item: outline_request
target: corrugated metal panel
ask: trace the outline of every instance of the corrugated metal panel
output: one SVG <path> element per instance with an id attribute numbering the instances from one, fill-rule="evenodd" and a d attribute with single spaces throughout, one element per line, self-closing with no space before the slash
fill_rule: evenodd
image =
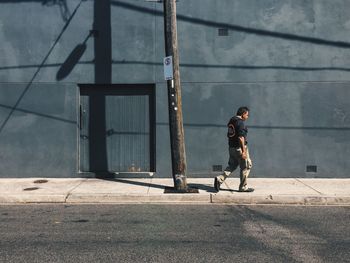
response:
<path id="1" fill-rule="evenodd" d="M 150 171 L 150 161 L 149 146 L 150 138 L 149 115 L 149 103 L 148 96 L 144 95 L 132 96 L 106 96 L 106 112 L 107 144 L 108 167 L 110 171 L 135 172 Z"/>

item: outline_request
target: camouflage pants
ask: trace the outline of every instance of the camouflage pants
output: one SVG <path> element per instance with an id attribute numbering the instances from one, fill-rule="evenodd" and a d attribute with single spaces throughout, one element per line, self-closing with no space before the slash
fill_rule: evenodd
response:
<path id="1" fill-rule="evenodd" d="M 228 176 L 230 176 L 233 171 L 239 166 L 240 166 L 240 184 L 239 188 L 241 188 L 247 185 L 247 179 L 249 175 L 250 171 L 252 167 L 252 162 L 249 155 L 249 151 L 247 145 L 246 147 L 247 155 L 247 159 L 243 159 L 242 156 L 242 152 L 241 148 L 229 148 L 229 160 L 228 165 L 224 171 L 221 175 L 217 177 L 220 183 L 223 183 Z"/>

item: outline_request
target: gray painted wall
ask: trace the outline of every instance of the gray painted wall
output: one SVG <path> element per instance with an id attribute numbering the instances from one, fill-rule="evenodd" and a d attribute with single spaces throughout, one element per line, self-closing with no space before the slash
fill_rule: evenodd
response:
<path id="1" fill-rule="evenodd" d="M 349 177 L 350 164 L 346 161 L 350 151 L 350 105 L 349 101 L 350 85 L 350 33 L 350 3 L 346 0 L 277 0 L 187 0 L 178 2 L 178 25 L 186 148 L 189 177 L 212 175 L 212 165 L 227 165 L 226 123 L 239 106 L 248 105 L 251 109 L 251 117 L 248 121 L 250 149 L 254 165 L 252 176 L 261 177 Z M 94 1 L 50 1 L 0 0 L 0 177 L 76 177 L 78 169 L 78 131 L 77 127 L 78 111 L 78 83 L 95 83 L 94 38 L 88 36 L 94 22 Z M 164 55 L 162 4 L 136 0 L 111 0 L 112 83 L 156 83 L 157 135 L 157 177 L 171 177 L 166 85 L 163 79 L 162 59 Z M 83 43 L 87 46 L 79 61 L 65 78 L 57 81 L 57 73 L 76 46 Z M 318 173 L 305 173 L 305 165 L 318 165 Z M 228 28 L 228 36 L 218 36 L 218 28 Z"/>

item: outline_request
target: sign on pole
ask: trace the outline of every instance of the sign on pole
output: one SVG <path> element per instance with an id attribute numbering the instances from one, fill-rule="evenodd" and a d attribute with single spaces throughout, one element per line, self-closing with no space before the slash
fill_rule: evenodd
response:
<path id="1" fill-rule="evenodd" d="M 165 80 L 172 80 L 173 78 L 173 60 L 172 56 L 167 56 L 169 57 L 165 57 L 163 61 L 164 67 L 164 76 Z"/>

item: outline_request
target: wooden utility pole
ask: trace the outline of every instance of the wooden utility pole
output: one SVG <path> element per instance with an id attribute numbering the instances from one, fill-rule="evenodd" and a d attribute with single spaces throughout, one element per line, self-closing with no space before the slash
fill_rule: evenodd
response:
<path id="1" fill-rule="evenodd" d="M 165 44 L 165 49 L 166 57 L 172 56 L 173 66 L 173 79 L 167 80 L 169 113 L 169 122 L 171 146 L 172 170 L 172 174 L 173 176 L 175 189 L 182 191 L 187 190 L 186 165 L 186 161 L 183 124 L 181 92 L 178 49 L 176 13 L 176 0 L 163 0 L 164 6 L 164 22 Z"/>

